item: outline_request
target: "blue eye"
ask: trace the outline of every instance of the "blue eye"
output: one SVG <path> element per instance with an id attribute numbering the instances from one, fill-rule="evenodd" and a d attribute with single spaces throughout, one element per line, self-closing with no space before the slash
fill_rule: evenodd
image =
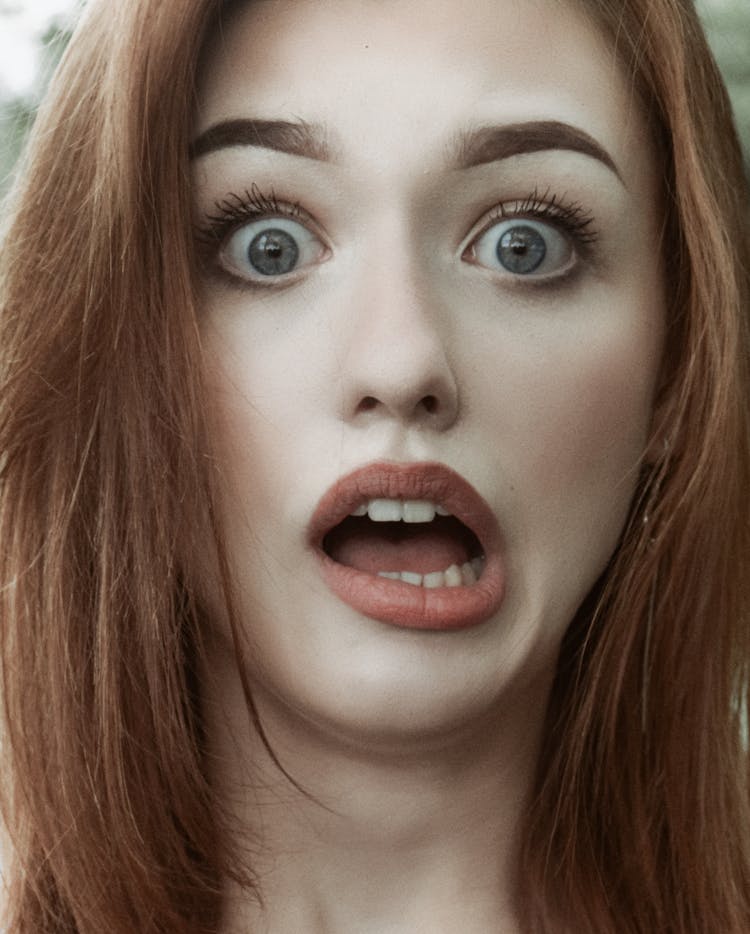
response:
<path id="1" fill-rule="evenodd" d="M 260 283 L 289 275 L 319 261 L 325 252 L 324 244 L 303 224 L 290 218 L 270 217 L 244 224 L 229 236 L 219 254 L 219 260 L 226 269 L 243 279 Z"/>
<path id="2" fill-rule="evenodd" d="M 505 218 L 486 229 L 474 242 L 470 249 L 470 255 L 477 265 L 522 277 L 547 277 L 565 272 L 573 265 L 575 254 L 570 239 L 552 225 L 525 218 Z"/>

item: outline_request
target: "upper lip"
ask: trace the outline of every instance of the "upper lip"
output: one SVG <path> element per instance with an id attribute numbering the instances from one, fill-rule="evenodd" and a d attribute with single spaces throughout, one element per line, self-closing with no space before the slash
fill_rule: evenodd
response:
<path id="1" fill-rule="evenodd" d="M 499 527 L 494 514 L 484 499 L 470 483 L 451 468 L 436 462 L 399 463 L 389 462 L 377 462 L 357 469 L 337 480 L 321 497 L 308 526 L 308 540 L 317 548 L 322 548 L 324 536 L 363 503 L 375 498 L 425 500 L 444 507 L 472 531 L 479 541 L 485 554 L 491 553 L 497 549 L 499 541 Z"/>

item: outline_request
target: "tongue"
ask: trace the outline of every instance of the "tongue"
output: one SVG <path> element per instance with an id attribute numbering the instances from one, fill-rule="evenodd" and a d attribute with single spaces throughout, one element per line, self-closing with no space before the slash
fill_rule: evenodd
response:
<path id="1" fill-rule="evenodd" d="M 422 574 L 445 570 L 453 564 L 461 565 L 471 558 L 460 523 L 450 522 L 413 525 L 402 523 L 375 523 L 365 519 L 360 521 L 349 519 L 332 531 L 325 541 L 326 551 L 337 562 L 374 575 L 381 571 L 409 571 Z"/>

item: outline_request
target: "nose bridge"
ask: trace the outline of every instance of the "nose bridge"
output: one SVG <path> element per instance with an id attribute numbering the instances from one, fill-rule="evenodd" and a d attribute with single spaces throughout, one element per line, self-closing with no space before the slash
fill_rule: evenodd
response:
<path id="1" fill-rule="evenodd" d="M 350 296 L 348 339 L 344 364 L 346 381 L 346 417 L 357 418 L 369 413 L 406 422 L 430 423 L 433 427 L 443 429 L 453 423 L 458 413 L 458 389 L 451 361 L 447 320 L 440 302 L 434 272 L 429 267 L 429 256 L 408 224 L 394 216 L 386 217 L 359 251 Z"/>

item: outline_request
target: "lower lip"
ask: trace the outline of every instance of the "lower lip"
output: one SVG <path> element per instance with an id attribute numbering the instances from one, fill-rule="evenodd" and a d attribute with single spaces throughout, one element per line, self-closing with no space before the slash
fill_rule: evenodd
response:
<path id="1" fill-rule="evenodd" d="M 329 587 L 342 601 L 367 617 L 403 628 L 446 631 L 471 628 L 485 622 L 499 610 L 504 596 L 504 576 L 503 565 L 499 555 L 488 555 L 481 577 L 476 583 L 469 586 L 427 588 L 376 576 L 335 562 L 321 550 L 317 552 L 324 578 Z"/>

